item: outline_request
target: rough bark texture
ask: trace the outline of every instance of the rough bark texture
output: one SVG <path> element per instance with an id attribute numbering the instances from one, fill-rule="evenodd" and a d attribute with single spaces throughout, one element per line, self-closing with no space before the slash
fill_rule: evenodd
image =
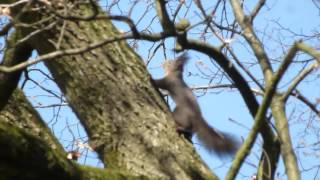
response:
<path id="1" fill-rule="evenodd" d="M 207 179 L 214 178 L 210 171 L 202 162 L 190 144 L 176 134 L 172 118 L 168 109 L 156 90 L 151 84 L 144 64 L 138 56 L 123 40 L 80 55 L 69 56 L 47 61 L 46 64 L 58 85 L 64 93 L 72 108 L 84 126 L 94 147 L 107 168 L 112 168 L 126 170 L 134 174 L 163 179 Z M 61 49 L 76 48 L 114 35 L 119 33 L 113 26 L 109 20 L 97 20 L 93 21 L 82 21 L 75 23 L 67 20 L 63 35 Z M 57 50 L 51 42 L 57 42 L 60 34 L 60 26 L 55 27 L 33 38 L 31 44 L 41 55 Z M 80 11 L 85 14 L 89 11 L 89 7 L 83 7 Z M 24 33 L 29 34 L 32 30 L 26 29 Z"/>
<path id="2" fill-rule="evenodd" d="M 99 179 L 104 180 L 108 179 L 113 180 L 126 178 L 127 179 L 146 179 L 145 177 L 133 176 L 124 171 L 108 171 L 96 168 L 84 166 L 79 166 L 66 158 L 66 154 L 59 143 L 41 119 L 39 115 L 34 109 L 23 94 L 21 90 L 17 89 L 13 93 L 6 105 L 0 112 L 0 167 L 0 179 L 8 179 L 41 180 L 45 179 L 76 180 L 86 180 L 90 179 L 99 180 Z"/>
<path id="3" fill-rule="evenodd" d="M 30 103 L 25 98 L 20 90 L 15 90 L 22 71 L 18 71 L 10 74 L 0 73 L 0 144 L 1 148 L 0 153 L 0 179 L 43 179 L 48 176 L 51 178 L 66 179 L 72 179 L 79 176 L 74 165 L 70 161 L 66 159 L 66 155 L 56 139 L 51 134 L 49 130 L 43 122 L 37 112 L 32 107 Z M 21 62 L 26 61 L 31 54 L 32 49 L 31 49 L 26 42 L 16 46 L 16 43 L 21 37 L 21 33 L 17 30 L 10 36 L 6 45 L 4 57 L 2 60 L 2 65 L 11 66 Z"/>
<path id="4" fill-rule="evenodd" d="M 52 177 L 64 179 L 75 178 L 77 176 L 76 166 L 66 159 L 66 154 L 60 154 L 64 152 L 62 148 L 52 136 L 49 136 L 50 132 L 46 125 L 39 121 L 40 117 L 25 98 L 20 90 L 16 90 L 11 97 L 4 109 L 0 111 L 0 146 L 2 147 L 0 151 L 0 172 L 2 179 L 40 179 L 46 177 Z"/>
<path id="5" fill-rule="evenodd" d="M 7 74 L 3 73 L 0 74 L 0 102 L 1 106 L 0 111 L 0 144 L 1 148 L 0 153 L 0 179 L 30 179 L 34 180 L 39 179 L 71 179 L 84 180 L 93 179 L 97 180 L 101 179 L 105 180 L 108 179 L 112 180 L 119 179 L 147 179 L 142 176 L 133 176 L 125 171 L 104 170 L 96 168 L 76 165 L 71 161 L 67 159 L 66 153 L 60 144 L 43 121 L 39 115 L 25 97 L 20 89 L 16 89 L 21 74 L 21 70 L 16 72 Z M 10 35 L 5 50 L 5 54 L 1 64 L 8 66 L 12 66 L 20 62 L 26 61 L 31 54 L 32 49 L 27 42 L 17 45 L 16 43 L 23 37 L 18 29 Z"/>
<path id="6" fill-rule="evenodd" d="M 21 44 L 17 46 L 15 44 L 20 37 L 21 36 L 19 31 L 15 31 L 17 32 L 12 33 L 7 42 L 4 56 L 2 60 L 1 65 L 10 66 L 12 66 L 27 60 L 31 54 L 32 50 L 30 46 L 26 43 Z M 0 71 L 0 110 L 5 106 L 12 93 L 15 89 L 17 85 L 22 71 L 18 71 L 13 73 L 8 74 L 2 73 Z"/>

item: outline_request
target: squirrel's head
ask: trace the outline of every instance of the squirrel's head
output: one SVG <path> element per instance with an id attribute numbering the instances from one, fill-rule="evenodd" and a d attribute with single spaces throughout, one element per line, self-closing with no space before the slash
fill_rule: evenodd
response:
<path id="1" fill-rule="evenodd" d="M 183 67 L 185 63 L 186 63 L 189 58 L 187 54 L 188 53 L 183 53 L 182 55 L 178 57 L 174 60 L 166 60 L 162 65 L 162 66 L 164 70 L 166 75 L 168 75 L 172 73 L 182 73 L 183 71 Z"/>

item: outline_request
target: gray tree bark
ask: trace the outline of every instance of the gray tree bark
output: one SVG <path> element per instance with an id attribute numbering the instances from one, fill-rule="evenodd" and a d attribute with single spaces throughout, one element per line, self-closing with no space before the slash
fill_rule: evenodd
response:
<path id="1" fill-rule="evenodd" d="M 108 169 L 124 171 L 138 176 L 143 175 L 151 178 L 172 179 L 214 179 L 215 177 L 195 152 L 191 144 L 182 138 L 176 133 L 170 111 L 157 91 L 151 84 L 149 75 L 143 62 L 137 54 L 129 47 L 125 41 L 118 41 L 78 55 L 64 56 L 46 61 L 45 63 L 79 119 L 87 132 L 93 146 Z M 55 26 L 30 38 L 27 43 L 41 55 L 58 50 L 64 50 L 72 48 L 85 47 L 104 38 L 112 37 L 119 33 L 109 20 L 80 21 L 76 22 L 52 18 L 49 22 L 45 22 L 37 27 L 21 27 L 22 34 L 26 37 L 37 29 L 55 22 Z M 51 14 L 45 11 L 35 11 L 22 15 L 21 22 L 26 23 L 33 23 L 48 18 Z M 91 14 L 91 6 L 81 6 L 75 13 L 86 15 Z"/>

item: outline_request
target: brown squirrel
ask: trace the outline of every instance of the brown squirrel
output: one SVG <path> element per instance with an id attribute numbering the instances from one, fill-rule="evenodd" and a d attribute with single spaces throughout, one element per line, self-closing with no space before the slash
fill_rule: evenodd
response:
<path id="1" fill-rule="evenodd" d="M 220 155 L 232 154 L 236 151 L 238 146 L 238 142 L 230 136 L 226 134 L 217 131 L 208 125 L 202 116 L 200 108 L 197 102 L 196 98 L 191 90 L 183 80 L 183 67 L 189 58 L 186 52 L 173 61 L 164 61 L 163 66 L 165 73 L 165 77 L 161 79 L 153 80 L 155 85 L 159 88 L 167 90 L 174 101 L 176 106 L 173 112 L 173 117 L 175 121 L 178 133 L 182 134 L 190 141 L 193 134 L 196 133 L 200 140 L 211 153 L 213 151 Z"/>

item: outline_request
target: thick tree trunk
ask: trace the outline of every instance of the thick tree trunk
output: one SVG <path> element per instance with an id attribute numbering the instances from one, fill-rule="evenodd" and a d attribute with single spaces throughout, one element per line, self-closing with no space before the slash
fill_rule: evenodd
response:
<path id="1" fill-rule="evenodd" d="M 72 179 L 76 177 L 80 177 L 76 167 L 70 161 L 66 159 L 66 155 L 58 142 L 52 135 L 47 127 L 43 122 L 38 114 L 32 107 L 30 103 L 26 99 L 21 91 L 16 89 L 21 73 L 21 70 L 10 74 L 0 73 L 0 148 L 0 179 L 43 179 L 48 176 L 53 178 L 64 179 Z M 18 30 L 9 37 L 1 64 L 8 66 L 12 66 L 20 62 L 26 61 L 31 54 L 32 49 L 25 43 L 18 45 L 15 44 L 21 37 Z"/>
<path id="2" fill-rule="evenodd" d="M 54 177 L 60 179 L 71 179 L 76 178 L 79 174 L 75 165 L 71 161 L 66 159 L 66 155 L 57 141 L 51 134 L 49 130 L 41 120 L 40 117 L 23 95 L 20 90 L 15 90 L 5 107 L 0 112 L 0 160 L 0 175 L 1 179 L 39 179 L 49 177 Z"/>
<path id="3" fill-rule="evenodd" d="M 124 171 L 107 171 L 92 167 L 80 166 L 68 159 L 66 154 L 60 144 L 52 134 L 46 124 L 44 124 L 39 115 L 34 109 L 23 94 L 21 90 L 18 89 L 13 92 L 6 105 L 0 112 L 0 179 L 6 179 L 41 180 L 45 179 L 60 180 L 86 180 L 90 179 L 99 180 L 104 180 L 108 179 L 113 180 L 126 178 L 127 179 L 145 179 L 145 177 L 141 177 L 133 176 Z"/>
<path id="4" fill-rule="evenodd" d="M 46 64 L 58 85 L 64 93 L 72 108 L 88 133 L 92 145 L 97 151 L 106 167 L 128 171 L 137 175 L 143 175 L 154 178 L 169 179 L 210 179 L 214 177 L 210 171 L 202 162 L 190 143 L 177 135 L 169 110 L 157 91 L 150 83 L 150 78 L 142 61 L 136 53 L 124 41 L 112 43 L 79 55 L 67 56 L 48 61 Z M 77 22 L 65 21 L 65 29 L 61 30 L 60 21 L 57 26 L 40 34 L 32 39 L 31 44 L 41 55 L 57 50 L 52 42 L 57 42 L 62 34 L 61 50 L 86 46 L 90 43 L 113 36 L 119 33 L 113 26 L 109 20 L 94 20 Z M 90 7 L 82 6 L 81 13 L 90 12 Z M 29 34 L 33 29 L 25 29 L 25 35 Z M 39 13 L 32 17 L 42 17 Z"/>
<path id="5" fill-rule="evenodd" d="M 0 127 L 0 179 L 54 179 L 97 179 L 113 179 L 120 179 L 124 177 L 131 179 L 141 179 L 144 177 L 135 177 L 125 172 L 113 171 L 103 171 L 99 169 L 76 165 L 66 158 L 67 156 L 62 147 L 41 119 L 38 113 L 36 112 L 23 94 L 21 90 L 16 89 L 17 84 L 21 74 L 21 70 L 10 74 L 0 73 Z M 12 66 L 20 62 L 26 61 L 31 54 L 31 49 L 28 43 L 16 44 L 22 37 L 18 30 L 11 34 L 8 40 L 5 50 L 5 54 L 1 64 L 8 66 Z"/>

